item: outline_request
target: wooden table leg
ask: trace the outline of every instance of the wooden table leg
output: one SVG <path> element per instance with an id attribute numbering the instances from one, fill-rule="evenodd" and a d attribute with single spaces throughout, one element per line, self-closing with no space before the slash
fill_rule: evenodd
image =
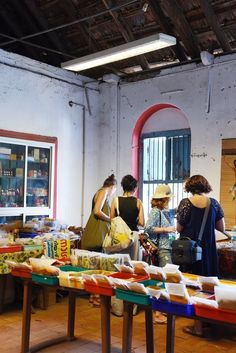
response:
<path id="1" fill-rule="evenodd" d="M 7 274 L 0 274 L 0 313 L 4 312 L 3 311 L 4 302 L 6 286 L 7 278 Z"/>
<path id="2" fill-rule="evenodd" d="M 167 326 L 166 343 L 166 353 L 174 353 L 174 348 L 175 330 L 175 315 L 168 314 L 167 317 Z"/>
<path id="3" fill-rule="evenodd" d="M 100 295 L 101 307 L 101 324 L 102 344 L 102 353 L 110 353 L 111 351 L 111 339 L 110 320 L 110 311 L 111 301 L 111 297 L 109 296 Z"/>
<path id="4" fill-rule="evenodd" d="M 146 352 L 149 353 L 153 353 L 154 351 L 154 340 L 153 323 L 152 308 L 150 307 L 145 307 L 145 318 L 146 336 Z"/>
<path id="5" fill-rule="evenodd" d="M 21 349 L 21 353 L 28 353 L 29 351 L 30 330 L 31 315 L 31 311 L 32 291 L 32 284 L 31 280 L 24 280 L 24 292 L 23 303 L 22 324 L 22 330 Z"/>
<path id="6" fill-rule="evenodd" d="M 76 296 L 76 292 L 72 291 L 69 291 L 68 306 L 68 317 L 67 334 L 68 340 L 72 340 L 75 339 L 74 332 L 75 318 L 75 314 Z"/>
<path id="7" fill-rule="evenodd" d="M 122 353 L 131 353 L 132 343 L 133 320 L 133 303 L 128 302 L 124 301 L 124 306 L 123 325 L 122 344 Z"/>

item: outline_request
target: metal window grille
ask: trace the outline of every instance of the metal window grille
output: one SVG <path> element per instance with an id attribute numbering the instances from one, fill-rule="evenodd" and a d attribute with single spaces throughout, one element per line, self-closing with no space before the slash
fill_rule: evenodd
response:
<path id="1" fill-rule="evenodd" d="M 143 134 L 142 139 L 141 168 L 142 174 L 140 192 L 144 207 L 146 218 L 151 208 L 150 202 L 155 189 L 158 184 L 169 184 L 175 197 L 171 199 L 170 208 L 174 208 L 177 207 L 181 199 L 186 196 L 183 190 L 183 184 L 185 180 L 190 174 L 190 158 L 191 140 L 190 129 L 185 129 L 183 130 L 178 130 L 155 133 Z"/>

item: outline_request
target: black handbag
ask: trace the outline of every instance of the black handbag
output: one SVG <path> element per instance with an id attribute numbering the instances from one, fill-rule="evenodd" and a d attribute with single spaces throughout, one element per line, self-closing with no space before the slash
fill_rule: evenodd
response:
<path id="1" fill-rule="evenodd" d="M 200 245 L 207 218 L 210 206 L 210 199 L 208 199 L 208 203 L 204 213 L 200 231 L 196 242 L 188 237 L 181 237 L 178 239 L 173 241 L 172 244 L 172 262 L 177 265 L 191 265 L 196 262 L 202 260 L 202 249 Z"/>

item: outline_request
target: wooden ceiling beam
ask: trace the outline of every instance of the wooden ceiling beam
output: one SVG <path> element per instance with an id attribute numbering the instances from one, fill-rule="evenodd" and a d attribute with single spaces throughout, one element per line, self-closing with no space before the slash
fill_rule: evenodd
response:
<path id="1" fill-rule="evenodd" d="M 164 14 L 161 8 L 159 3 L 155 0 L 147 0 L 150 5 L 153 11 L 154 16 L 157 24 L 159 24 L 162 29 L 166 34 L 171 35 L 176 37 L 176 35 L 171 27 Z M 177 46 L 169 48 L 172 50 L 179 61 L 186 61 L 187 57 L 185 52 L 181 44 L 177 41 L 176 45 Z"/>
<path id="2" fill-rule="evenodd" d="M 161 7 L 168 16 L 173 24 L 185 48 L 187 53 L 192 59 L 200 56 L 200 51 L 198 43 L 196 38 L 193 32 L 191 27 L 186 18 L 181 7 L 179 5 L 176 0 L 161 0 L 160 3 Z"/>
<path id="3" fill-rule="evenodd" d="M 212 6 L 208 0 L 199 0 L 200 5 L 208 22 L 212 28 L 224 52 L 225 51 L 226 52 L 231 51 L 231 47 L 229 42 L 225 34 L 221 28 L 220 24 Z"/>
<path id="4" fill-rule="evenodd" d="M 131 41 L 135 40 L 135 38 L 127 22 L 124 21 L 122 17 L 117 14 L 117 12 L 113 12 L 111 9 L 109 12 L 118 29 L 127 43 Z M 137 59 L 138 60 L 143 70 L 150 69 L 149 64 L 145 56 L 146 55 L 139 55 Z M 103 3 L 106 8 L 106 9 L 110 9 L 110 7 L 108 4 L 107 0 L 102 0 Z M 117 5 L 115 1 L 115 5 Z"/>

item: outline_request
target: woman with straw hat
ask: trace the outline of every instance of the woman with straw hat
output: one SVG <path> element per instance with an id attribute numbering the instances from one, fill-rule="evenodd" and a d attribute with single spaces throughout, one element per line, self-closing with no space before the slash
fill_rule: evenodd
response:
<path id="1" fill-rule="evenodd" d="M 170 199 L 173 195 L 169 186 L 165 184 L 161 184 L 156 187 L 155 192 L 151 200 L 152 208 L 144 230 L 148 235 L 152 241 L 156 244 L 159 250 L 158 253 L 158 265 L 162 267 L 168 263 L 172 263 L 171 258 L 171 243 L 175 236 L 175 232 L 174 219 L 168 207 Z"/>
<path id="2" fill-rule="evenodd" d="M 149 238 L 153 241 L 158 248 L 157 257 L 157 261 L 156 265 L 163 267 L 168 263 L 172 263 L 171 258 L 171 243 L 175 236 L 175 229 L 173 216 L 168 207 L 170 199 L 173 195 L 169 186 L 165 184 L 161 184 L 156 187 L 153 197 L 151 201 L 152 209 L 149 215 L 144 231 L 148 234 Z M 160 312 L 156 312 L 155 315 L 154 323 L 165 324 L 167 321 L 166 317 Z"/>

